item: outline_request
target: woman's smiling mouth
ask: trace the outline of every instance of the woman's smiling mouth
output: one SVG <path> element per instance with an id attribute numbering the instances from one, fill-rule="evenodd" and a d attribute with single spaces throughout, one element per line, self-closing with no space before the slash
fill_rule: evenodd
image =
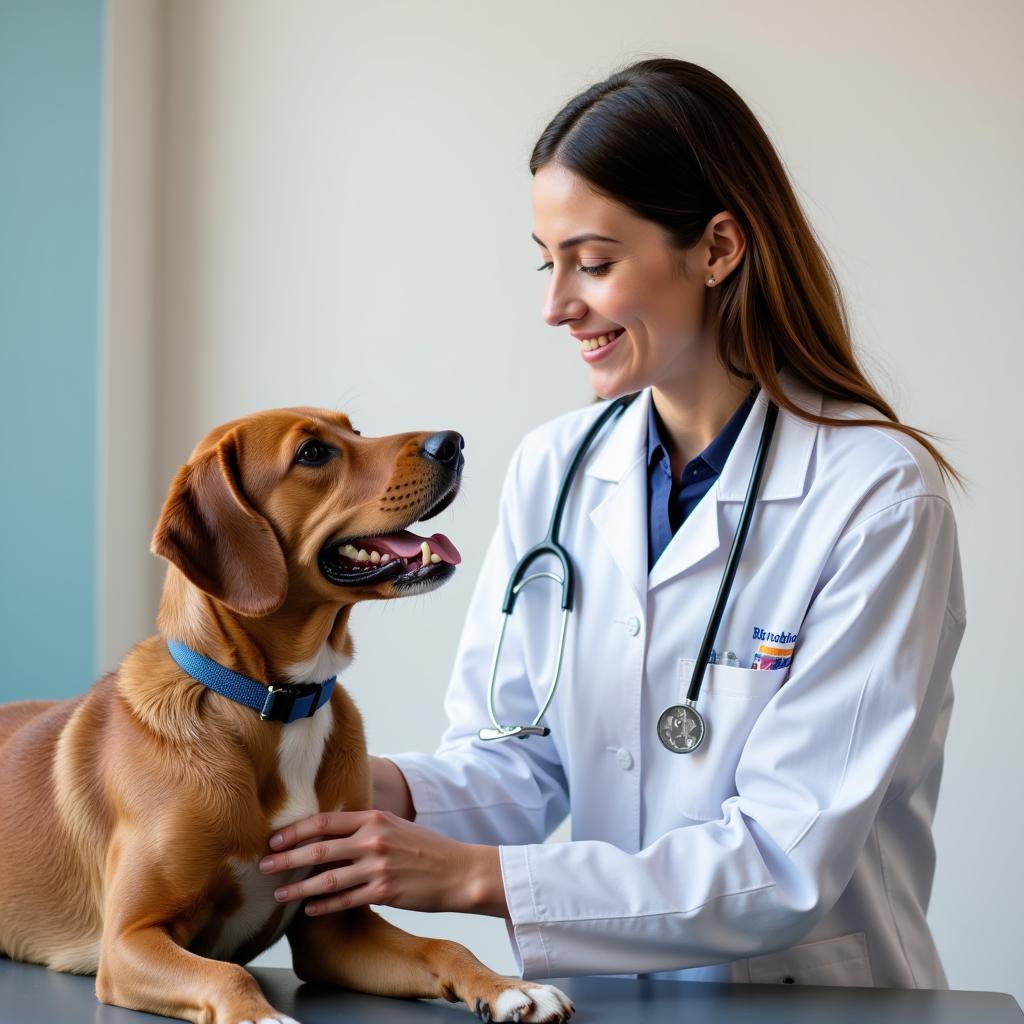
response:
<path id="1" fill-rule="evenodd" d="M 581 349 L 581 355 L 586 362 L 591 363 L 601 359 L 610 354 L 611 350 L 615 347 L 617 339 L 624 333 L 625 328 L 619 328 L 615 330 L 598 336 L 579 338 Z"/>

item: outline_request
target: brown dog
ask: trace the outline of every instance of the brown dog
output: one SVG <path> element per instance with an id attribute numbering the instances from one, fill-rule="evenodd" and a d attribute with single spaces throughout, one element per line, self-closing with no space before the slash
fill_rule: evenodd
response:
<path id="1" fill-rule="evenodd" d="M 175 476 L 150 548 L 169 562 L 155 635 L 136 645 L 117 668 L 79 697 L 66 701 L 24 701 L 0 709 L 0 954 L 66 971 L 95 974 L 99 1001 L 208 1024 L 283 1021 L 242 965 L 287 933 L 299 977 L 375 994 L 461 1000 L 486 1019 L 562 1021 L 571 1014 L 571 1002 L 555 988 L 499 977 L 459 944 L 410 936 L 365 908 L 311 918 L 273 900 L 274 888 L 309 872 L 263 877 L 257 867 L 273 830 L 320 810 L 369 808 L 371 784 L 361 717 L 340 685 L 320 709 L 287 724 L 281 719 L 303 692 L 281 684 L 320 683 L 348 665 L 353 650 L 347 623 L 354 602 L 431 590 L 453 574 L 459 555 L 445 537 L 417 538 L 404 528 L 447 507 L 457 493 L 463 461 L 459 434 L 410 433 L 363 439 L 344 415 L 311 407 L 267 411 L 224 424 L 207 435 Z M 169 638 L 268 687 L 264 721 L 259 712 L 212 691 L 182 670 L 168 651 Z"/>

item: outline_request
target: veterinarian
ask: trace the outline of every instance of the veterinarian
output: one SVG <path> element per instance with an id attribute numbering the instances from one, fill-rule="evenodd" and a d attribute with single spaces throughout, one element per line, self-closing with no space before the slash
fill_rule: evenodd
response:
<path id="1" fill-rule="evenodd" d="M 275 837 L 268 871 L 314 862 L 324 869 L 278 896 L 320 914 L 363 903 L 504 916 L 520 970 L 527 976 L 629 973 L 694 980 L 936 988 L 948 985 L 926 918 L 936 858 L 931 831 L 952 704 L 951 670 L 966 622 L 956 529 L 945 483 L 958 475 L 922 432 L 901 423 L 856 362 L 838 287 L 771 143 L 745 103 L 713 73 L 679 60 L 637 63 L 574 97 L 544 130 L 532 154 L 534 234 L 549 274 L 543 319 L 579 350 L 592 389 L 603 399 L 637 395 L 591 442 L 568 489 L 559 538 L 572 557 L 576 582 L 557 691 L 532 736 L 482 740 L 494 726 L 532 725 L 548 699 L 562 627 L 562 589 L 544 577 L 518 596 L 495 668 L 491 716 L 488 686 L 508 580 L 518 560 L 546 536 L 565 469 L 607 402 L 572 411 L 527 433 L 508 466 L 494 532 L 469 608 L 445 702 L 450 724 L 437 751 L 373 758 L 375 805 L 383 811 L 341 812 L 306 819 Z M 721 610 L 716 601 L 761 449 L 763 471 L 734 579 Z M 708 658 L 696 667 L 714 609 L 721 612 Z M 572 841 L 543 844 L 568 813 Z M 547 555 L 530 570 L 562 573 Z"/>

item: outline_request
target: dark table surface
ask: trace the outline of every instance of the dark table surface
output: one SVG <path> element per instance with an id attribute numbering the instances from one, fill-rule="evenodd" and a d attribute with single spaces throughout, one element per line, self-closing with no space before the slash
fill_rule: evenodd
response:
<path id="1" fill-rule="evenodd" d="M 584 1024 L 643 1020 L 644 1024 L 751 1024 L 811 1024 L 925 1024 L 1023 1024 L 1024 1014 L 1012 996 L 1001 993 L 787 986 L 660 981 L 605 977 L 544 979 L 565 991 L 577 1006 L 574 1021 Z M 384 998 L 302 984 L 289 969 L 252 968 L 271 1005 L 303 1024 L 363 1024 L 436 1024 L 475 1020 L 462 1004 Z M 21 1024 L 34 1021 L 68 1024 L 123 1024 L 170 1019 L 97 1003 L 93 977 L 54 972 L 42 967 L 0 959 L 0 1024 Z"/>

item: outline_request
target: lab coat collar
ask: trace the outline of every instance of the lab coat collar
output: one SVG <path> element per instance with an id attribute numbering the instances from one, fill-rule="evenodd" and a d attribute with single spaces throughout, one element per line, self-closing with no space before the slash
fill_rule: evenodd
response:
<path id="1" fill-rule="evenodd" d="M 718 503 L 744 500 L 768 402 L 763 393 L 758 395 L 715 487 L 702 498 L 648 575 L 647 531 L 648 527 L 646 444 L 651 389 L 644 389 L 624 413 L 586 468 L 586 474 L 617 484 L 589 516 L 600 537 L 641 604 L 645 605 L 647 592 L 690 568 L 720 548 Z M 799 498 L 804 492 L 817 427 L 781 409 L 758 502 Z M 804 409 L 820 415 L 822 395 L 800 387 L 789 373 L 779 375 L 785 393 Z"/>
<path id="2" fill-rule="evenodd" d="M 818 425 L 781 409 L 759 499 L 765 501 L 799 498 L 803 495 Z M 588 475 L 611 482 L 622 482 L 638 461 L 646 460 L 648 419 L 651 400 L 651 388 L 645 388 L 630 405 L 604 441 L 598 441 L 598 450 L 587 463 L 585 471 Z M 757 397 L 714 488 L 715 499 L 719 501 L 740 501 L 744 499 L 767 408 L 767 397 L 762 391 Z M 805 387 L 787 370 L 781 370 L 780 382 L 786 395 L 798 405 L 814 415 L 821 415 L 823 395 Z"/>
<path id="3" fill-rule="evenodd" d="M 612 426 L 611 431 L 604 439 L 598 438 L 594 454 L 586 463 L 585 473 L 605 481 L 620 482 L 638 459 L 646 465 L 647 428 L 651 396 L 651 388 L 644 388 Z"/>
<path id="4" fill-rule="evenodd" d="M 764 476 L 758 497 L 759 501 L 786 500 L 802 497 L 805 491 L 811 456 L 818 430 L 818 424 L 802 419 L 780 407 L 779 415 Z M 719 478 L 715 493 L 718 501 L 742 502 L 745 497 L 767 409 L 768 400 L 763 390 L 758 396 Z M 815 415 L 821 415 L 823 395 L 805 387 L 786 369 L 780 372 L 780 383 L 785 394 L 798 406 Z"/>

